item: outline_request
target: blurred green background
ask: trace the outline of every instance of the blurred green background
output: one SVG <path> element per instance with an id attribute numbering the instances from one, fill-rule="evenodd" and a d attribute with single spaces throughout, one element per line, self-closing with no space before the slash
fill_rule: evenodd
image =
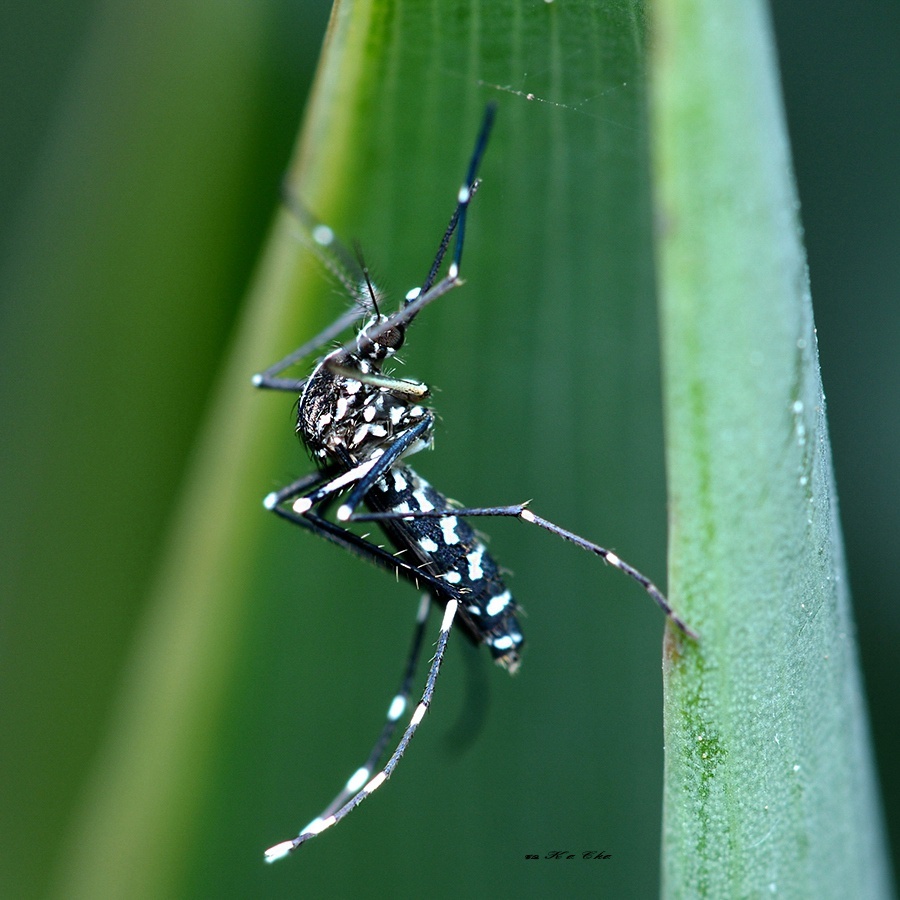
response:
<path id="1" fill-rule="evenodd" d="M 324 33 L 328 4 L 269 2 L 127 7 L 74 3 L 38 8 L 15 3 L 1 10 L 0 330 L 2 439 L 0 541 L 0 894 L 15 898 L 66 892 L 65 856 L 141 628 L 211 396 L 235 337 L 241 303 L 275 207 Z M 262 867 L 261 851 L 306 823 L 361 760 L 398 676 L 416 601 L 384 576 L 317 546 L 252 505 L 245 512 L 283 569 L 256 572 L 261 607 L 244 632 L 215 759 L 195 772 L 203 825 L 177 881 L 179 896 L 289 896 L 326 891 L 359 896 L 593 894 L 648 896 L 656 890 L 661 778 L 659 619 L 627 583 L 538 534 L 491 525 L 497 555 L 519 575 L 513 585 L 528 611 L 529 656 L 517 680 L 491 670 L 459 640 L 452 646 L 436 707 L 395 781 L 336 831 L 276 868 Z M 900 786 L 893 661 L 900 619 L 892 588 L 898 581 L 898 390 L 900 179 L 895 160 L 900 128 L 900 9 L 886 3 L 814 7 L 778 1 L 773 9 L 808 252 L 841 507 L 874 735 L 895 857 L 900 846 Z M 467 252 L 469 292 L 492 306 L 434 310 L 434 330 L 409 347 L 410 373 L 434 383 L 443 424 L 424 471 L 467 503 L 536 499 L 536 509 L 613 546 L 658 580 L 664 574 L 664 494 L 656 339 L 649 271 L 629 273 L 635 291 L 617 307 L 587 312 L 568 306 L 569 283 L 533 318 L 520 299 L 498 236 L 501 198 L 530 211 L 517 176 L 533 148 L 513 145 L 501 118 Z M 445 184 L 422 183 L 414 163 L 390 228 L 424 232 L 422 268 L 447 215 L 478 117 L 447 110 Z M 336 225 L 363 239 L 372 269 L 397 292 L 421 278 L 392 247 L 366 191 Z M 640 184 L 625 183 L 602 199 L 613 241 L 646 240 L 647 199 Z M 605 159 L 636 154 L 634 95 L 610 84 Z M 260 495 L 306 469 L 291 436 L 288 398 L 256 397 L 284 422 L 283 454 L 268 478 L 248 488 Z M 579 870 L 525 869 L 524 854 L 564 848 L 608 850 L 615 862 L 580 864 Z M 530 255 L 579 253 L 566 233 L 538 247 L 527 242 L 539 229 L 524 226 L 519 240 Z M 579 422 L 577 385 L 597 381 L 601 421 Z M 478 727 L 479 712 L 462 713 L 474 694 L 486 696 L 482 732 L 460 748 L 455 725 Z M 545 217 L 563 217 L 551 185 L 533 186 Z M 533 127 L 552 143 L 552 111 L 532 104 Z M 500 93 L 501 115 L 521 123 L 525 102 Z M 584 279 L 615 277 L 615 246 Z M 551 95 L 570 100 L 538 70 L 528 74 Z M 466 349 L 474 333 L 486 339 L 482 358 Z M 598 348 L 582 344 L 591 331 L 604 332 Z M 599 581 L 600 605 L 582 595 Z M 283 337 L 285 351 L 307 333 Z"/>

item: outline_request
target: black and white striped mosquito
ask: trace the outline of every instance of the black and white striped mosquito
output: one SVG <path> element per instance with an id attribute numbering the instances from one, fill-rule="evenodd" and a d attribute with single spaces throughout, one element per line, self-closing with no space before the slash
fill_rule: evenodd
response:
<path id="1" fill-rule="evenodd" d="M 412 643 L 400 688 L 389 706 L 386 723 L 369 756 L 326 809 L 293 838 L 267 849 L 264 859 L 273 863 L 342 819 L 391 776 L 430 705 L 451 629 L 456 623 L 475 645 L 486 645 L 496 662 L 513 674 L 518 669 L 524 639 L 516 614 L 518 607 L 487 548 L 467 522 L 467 517 L 506 516 L 532 523 L 597 555 L 638 582 L 681 631 L 695 637 L 648 578 L 609 551 L 533 513 L 527 505 L 459 508 L 409 467 L 404 459 L 432 444 L 435 416 L 426 404 L 430 391 L 424 383 L 397 377 L 383 368 L 403 343 L 407 328 L 422 308 L 461 284 L 460 271 L 468 206 L 478 187 L 477 172 L 490 135 L 495 110 L 492 104 L 486 112 L 454 211 L 424 283 L 407 294 L 397 313 L 382 314 L 382 298 L 361 261 L 358 266 L 326 226 L 316 224 L 298 203 L 289 200 L 326 265 L 356 298 L 356 306 L 316 337 L 253 379 L 255 386 L 299 394 L 296 431 L 317 465 L 316 471 L 265 497 L 264 506 L 278 515 L 398 575 L 423 590 Z M 431 602 L 444 609 L 439 635 L 422 696 L 393 752 L 380 771 L 377 767 L 407 707 Z M 355 337 L 322 358 L 307 378 L 296 380 L 282 377 L 283 372 L 330 342 L 365 314 L 368 318 Z M 395 549 L 393 553 L 347 528 L 345 523 L 376 520 Z M 445 254 L 455 234 L 455 249 L 445 277 L 438 278 Z M 341 500 L 332 520 L 327 514 Z M 359 280 L 347 274 L 358 268 Z"/>

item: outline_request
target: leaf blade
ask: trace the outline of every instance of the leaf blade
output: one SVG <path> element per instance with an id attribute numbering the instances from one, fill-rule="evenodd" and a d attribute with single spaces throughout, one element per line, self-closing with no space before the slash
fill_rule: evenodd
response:
<path id="1" fill-rule="evenodd" d="M 806 270 L 769 25 L 762 5 L 661 2 L 655 6 L 654 157 L 662 231 L 659 250 L 672 530 L 670 567 L 673 603 L 702 634 L 700 645 L 680 651 L 671 637 L 667 645 L 665 702 L 667 759 L 664 831 L 664 892 L 668 897 L 746 895 L 775 890 L 797 896 L 889 896 L 890 887 L 849 602 Z"/>

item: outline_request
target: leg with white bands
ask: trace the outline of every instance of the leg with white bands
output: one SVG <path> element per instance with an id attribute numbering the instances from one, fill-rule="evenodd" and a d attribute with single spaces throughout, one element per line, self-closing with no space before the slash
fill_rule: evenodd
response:
<path id="1" fill-rule="evenodd" d="M 423 694 L 395 750 L 382 770 L 369 780 L 351 799 L 335 812 L 319 817 L 295 838 L 280 843 L 268 849 L 265 854 L 265 860 L 270 863 L 286 856 L 306 841 L 336 824 L 389 779 L 410 742 L 429 707 L 445 652 L 448 638 L 458 607 L 457 601 L 451 598 L 446 605 L 435 653 L 430 666 Z"/>
<path id="2" fill-rule="evenodd" d="M 300 394 L 305 385 L 306 379 L 292 379 L 279 377 L 282 372 L 301 361 L 330 342 L 361 317 L 365 311 L 361 306 L 355 306 L 315 337 L 264 371 L 253 376 L 251 382 L 255 387 Z"/>
<path id="3" fill-rule="evenodd" d="M 388 519 L 443 518 L 451 516 L 470 517 L 512 517 L 537 526 L 598 556 L 638 583 L 662 610 L 677 628 L 689 637 L 698 640 L 699 636 L 675 613 L 664 595 L 652 581 L 613 552 L 537 515 L 530 510 L 526 502 L 508 506 L 469 508 L 462 507 L 442 510 L 412 511 L 408 513 L 382 512 L 361 514 L 353 517 L 356 521 L 375 521 Z"/>
<path id="4" fill-rule="evenodd" d="M 398 723 L 408 708 L 412 684 L 422 647 L 425 628 L 431 603 L 430 594 L 423 592 L 418 610 L 412 641 L 401 683 L 389 706 L 385 722 L 378 738 L 364 764 L 355 771 L 341 791 L 315 821 L 324 820 L 330 817 L 367 783 L 382 757 L 387 746 L 394 734 Z"/>

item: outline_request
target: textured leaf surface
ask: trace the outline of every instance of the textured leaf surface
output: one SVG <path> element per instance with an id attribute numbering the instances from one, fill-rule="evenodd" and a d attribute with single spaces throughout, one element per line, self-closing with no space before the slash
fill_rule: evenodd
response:
<path id="1" fill-rule="evenodd" d="M 663 893 L 673 897 L 763 896 L 878 897 L 890 894 L 865 708 L 860 683 L 807 276 L 771 38 L 763 5 L 676 2 L 657 4 L 654 85 L 655 166 L 661 227 L 660 268 L 672 530 L 670 567 L 673 601 L 704 638 L 688 651 L 669 640 L 666 657 L 666 774 Z"/>

